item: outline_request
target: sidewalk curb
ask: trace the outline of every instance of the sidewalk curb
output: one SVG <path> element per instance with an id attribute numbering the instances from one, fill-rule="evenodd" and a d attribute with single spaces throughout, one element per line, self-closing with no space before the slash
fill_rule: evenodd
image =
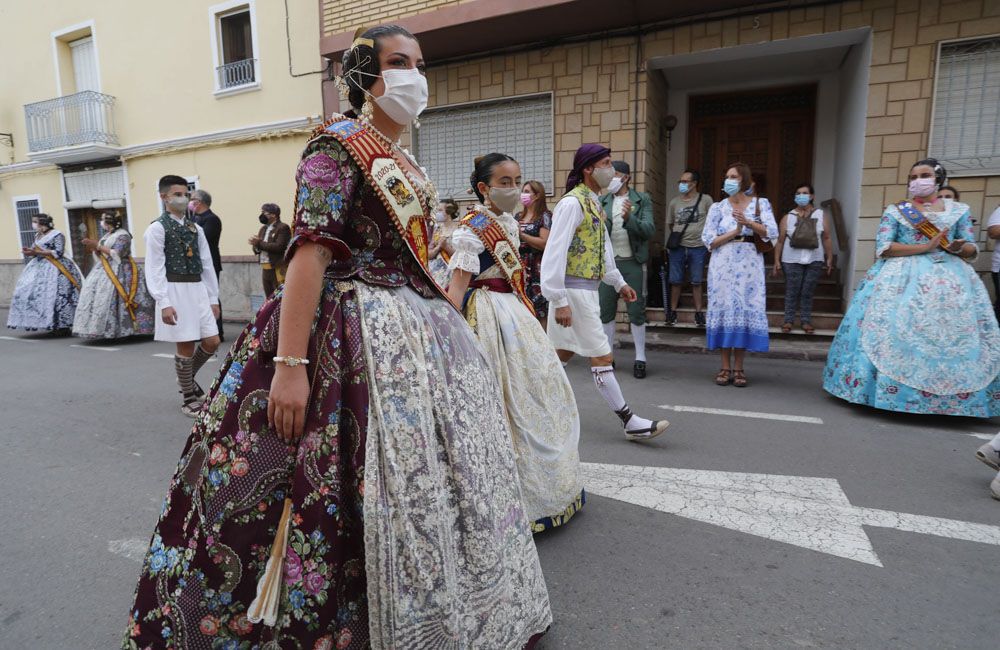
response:
<path id="1" fill-rule="evenodd" d="M 747 353 L 751 357 L 757 357 L 806 361 L 815 362 L 826 362 L 828 355 L 828 347 L 816 346 L 805 348 L 797 348 L 786 345 L 780 340 L 772 340 L 770 352 L 764 353 Z M 688 354 L 716 354 L 717 350 L 708 350 L 703 342 L 690 341 L 671 341 L 647 336 L 646 347 L 648 349 Z M 634 349 L 634 345 L 630 335 L 620 335 L 617 343 L 620 349 Z"/>

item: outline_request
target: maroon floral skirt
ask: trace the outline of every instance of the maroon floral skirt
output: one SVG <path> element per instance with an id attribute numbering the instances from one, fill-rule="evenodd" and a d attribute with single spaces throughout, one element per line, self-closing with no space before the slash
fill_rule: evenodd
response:
<path id="1" fill-rule="evenodd" d="M 282 291 L 278 289 L 236 341 L 208 395 L 206 407 L 194 426 L 173 479 L 140 576 L 123 648 L 298 648 L 313 649 L 369 647 L 369 629 L 364 549 L 363 500 L 368 391 L 357 300 L 351 284 L 326 280 L 309 349 L 311 390 L 303 440 L 290 446 L 278 439 L 267 423 L 267 398 L 273 375 Z M 286 496 L 293 504 L 283 579 L 282 605 L 275 628 L 249 622 L 246 613 L 265 569 Z"/>

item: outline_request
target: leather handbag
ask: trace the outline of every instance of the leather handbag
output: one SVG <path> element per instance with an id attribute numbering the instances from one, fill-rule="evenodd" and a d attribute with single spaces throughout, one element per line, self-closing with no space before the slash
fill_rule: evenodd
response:
<path id="1" fill-rule="evenodd" d="M 774 245 L 772 241 L 766 241 L 754 231 L 752 240 L 758 253 L 765 254 L 770 252 L 774 249 Z M 755 196 L 755 204 L 754 221 L 760 224 L 760 198 Z"/>

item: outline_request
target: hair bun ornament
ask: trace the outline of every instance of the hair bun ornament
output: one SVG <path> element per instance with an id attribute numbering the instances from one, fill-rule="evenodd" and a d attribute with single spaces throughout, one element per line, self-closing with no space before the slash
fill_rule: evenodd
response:
<path id="1" fill-rule="evenodd" d="M 353 41 L 350 49 L 355 49 L 360 46 L 366 46 L 370 48 L 374 48 L 374 40 L 369 38 L 357 37 Z"/>

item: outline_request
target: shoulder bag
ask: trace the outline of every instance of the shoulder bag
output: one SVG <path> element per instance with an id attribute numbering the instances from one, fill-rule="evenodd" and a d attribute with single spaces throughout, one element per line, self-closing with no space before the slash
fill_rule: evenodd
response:
<path id="1" fill-rule="evenodd" d="M 818 225 L 812 217 L 813 211 L 811 211 L 804 217 L 800 216 L 792 212 L 796 216 L 797 222 L 789 240 L 791 247 L 798 249 L 813 250 L 819 248 Z"/>
<path id="2" fill-rule="evenodd" d="M 668 237 L 667 246 L 668 250 L 675 250 L 681 247 L 684 235 L 691 222 L 690 218 L 680 232 L 671 231 Z M 703 194 L 699 193 L 696 202 L 693 207 L 695 217 L 699 214 L 700 205 Z"/>
<path id="3" fill-rule="evenodd" d="M 772 241 L 766 241 L 754 231 L 752 239 L 758 253 L 765 254 L 772 251 L 774 249 L 774 245 Z M 754 221 L 760 223 L 760 197 L 755 197 L 755 204 Z"/>

